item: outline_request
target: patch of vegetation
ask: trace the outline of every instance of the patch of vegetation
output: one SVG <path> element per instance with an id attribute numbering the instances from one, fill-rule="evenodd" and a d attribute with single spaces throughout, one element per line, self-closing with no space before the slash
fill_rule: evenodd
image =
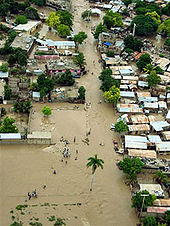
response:
<path id="1" fill-rule="evenodd" d="M 24 209 L 28 207 L 27 203 L 26 205 L 18 205 L 16 208 L 16 210 L 22 210 L 20 211 L 24 210 L 26 210 Z"/>
<path id="2" fill-rule="evenodd" d="M 25 213 L 23 212 L 19 213 L 22 215 L 25 215 Z"/>
<path id="3" fill-rule="evenodd" d="M 55 226 L 60 226 L 65 225 L 67 224 L 63 221 L 65 220 L 61 218 L 57 218 L 57 220 L 54 225 Z"/>
<path id="4" fill-rule="evenodd" d="M 50 206 L 50 204 L 49 203 L 45 203 L 40 206 Z"/>
<path id="5" fill-rule="evenodd" d="M 48 220 L 52 222 L 55 221 L 55 216 L 54 216 L 47 217 Z"/>

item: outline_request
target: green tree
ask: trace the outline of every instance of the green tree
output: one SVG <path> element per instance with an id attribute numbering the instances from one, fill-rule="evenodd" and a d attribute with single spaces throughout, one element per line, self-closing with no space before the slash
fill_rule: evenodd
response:
<path id="1" fill-rule="evenodd" d="M 110 28 L 115 26 L 122 27 L 123 25 L 122 18 L 120 14 L 116 12 L 114 14 L 112 10 L 108 10 L 103 18 L 103 24 L 106 25 L 106 26 L 109 30 Z"/>
<path id="2" fill-rule="evenodd" d="M 70 35 L 70 30 L 69 26 L 63 24 L 59 24 L 61 25 L 58 25 L 57 30 L 57 34 L 61 37 L 65 37 Z"/>
<path id="3" fill-rule="evenodd" d="M 22 15 L 17 15 L 15 19 L 15 23 L 18 25 L 19 24 L 26 24 L 28 21 L 26 16 Z"/>
<path id="4" fill-rule="evenodd" d="M 169 210 L 165 212 L 165 219 L 167 226 L 170 225 L 170 210 Z"/>
<path id="5" fill-rule="evenodd" d="M 13 118 L 7 117 L 3 119 L 2 124 L 0 127 L 0 133 L 18 133 L 18 129 L 17 128 L 14 124 L 15 120 Z"/>
<path id="6" fill-rule="evenodd" d="M 147 54 L 142 54 L 138 60 L 137 63 L 137 68 L 138 66 L 139 70 L 143 70 L 146 66 L 146 65 L 151 63 L 152 61 L 152 59 L 151 59 L 149 54 L 145 53 Z"/>
<path id="7" fill-rule="evenodd" d="M 168 182 L 168 177 L 165 173 L 161 171 L 157 171 L 155 175 L 155 179 L 161 184 L 163 184 Z"/>
<path id="8" fill-rule="evenodd" d="M 144 15 L 150 16 L 154 21 L 155 19 L 155 21 L 157 24 L 158 25 L 162 24 L 161 23 L 160 15 L 155 11 L 151 12 L 149 12 Z"/>
<path id="9" fill-rule="evenodd" d="M 57 220 L 54 225 L 55 226 L 59 226 L 66 225 L 63 219 L 59 218 L 57 218 Z"/>
<path id="10" fill-rule="evenodd" d="M 42 113 L 46 116 L 52 115 L 51 114 L 51 108 L 49 107 L 44 106 L 42 109 Z"/>
<path id="11" fill-rule="evenodd" d="M 164 44 L 166 46 L 170 46 L 170 38 L 167 38 Z"/>
<path id="12" fill-rule="evenodd" d="M 121 160 L 119 163 L 119 167 L 123 170 L 123 173 L 125 173 L 127 177 L 130 181 L 131 182 L 135 180 L 136 180 L 137 174 L 139 174 L 144 166 L 144 165 L 140 159 L 138 158 L 131 158 L 133 159 L 128 158 L 124 158 L 122 162 Z"/>
<path id="13" fill-rule="evenodd" d="M 133 28 L 134 24 L 136 24 L 135 33 L 136 35 L 143 36 L 152 36 L 155 31 L 157 30 L 158 26 L 154 19 L 153 20 L 150 16 L 146 15 L 139 15 L 135 17 L 132 21 L 131 25 L 131 29 Z"/>
<path id="14" fill-rule="evenodd" d="M 8 63 L 2 63 L 2 65 L 0 67 L 0 71 L 5 72 L 9 71 L 8 70 Z"/>
<path id="15" fill-rule="evenodd" d="M 69 12 L 66 10 L 57 10 L 56 15 L 59 16 L 60 22 L 62 24 L 69 26 L 69 28 L 71 28 L 73 24 L 73 15 Z"/>
<path id="16" fill-rule="evenodd" d="M 160 24 L 158 28 L 158 32 L 160 32 L 164 35 L 166 36 L 166 35 L 170 36 L 170 19 L 165 20 L 163 23 Z"/>
<path id="17" fill-rule="evenodd" d="M 128 6 L 128 5 L 132 3 L 132 0 L 123 0 L 123 2 L 126 6 L 127 8 Z"/>
<path id="18" fill-rule="evenodd" d="M 100 167 L 102 170 L 103 168 L 104 161 L 102 159 L 98 159 L 97 156 L 97 154 L 93 157 L 88 158 L 88 162 L 86 166 L 88 167 L 86 168 L 91 167 L 92 167 L 92 178 L 90 191 L 92 191 L 93 188 L 94 176 L 96 169 Z"/>
<path id="19" fill-rule="evenodd" d="M 101 84 L 100 89 L 104 92 L 109 91 L 109 90 L 113 85 L 118 88 L 119 88 L 120 84 L 120 81 L 118 80 L 116 80 L 110 76 L 106 76 L 104 80 L 102 82 L 102 86 Z"/>
<path id="20" fill-rule="evenodd" d="M 155 11 L 160 15 L 161 15 L 161 11 L 159 5 L 154 3 L 149 3 L 145 1 L 138 1 L 136 4 L 135 8 L 135 12 L 138 14 L 146 14 L 147 12 L 151 12 Z"/>
<path id="21" fill-rule="evenodd" d="M 17 59 L 15 54 L 10 54 L 8 58 L 8 62 L 10 66 L 11 65 L 15 64 Z"/>
<path id="22" fill-rule="evenodd" d="M 4 99 L 6 100 L 10 100 L 12 95 L 12 90 L 7 86 L 9 85 L 4 85 Z"/>
<path id="23" fill-rule="evenodd" d="M 106 77 L 113 75 L 112 74 L 112 70 L 109 68 L 105 68 L 107 69 L 104 69 L 101 73 L 99 77 L 100 80 L 104 81 Z"/>
<path id="24" fill-rule="evenodd" d="M 159 83 L 160 85 L 161 79 L 162 78 L 158 75 L 157 75 L 156 71 L 151 71 L 151 73 L 147 76 L 147 80 L 149 87 L 156 87 Z"/>
<path id="25" fill-rule="evenodd" d="M 82 19 L 90 18 L 93 14 L 92 14 L 91 10 L 85 10 L 81 15 Z"/>
<path id="26" fill-rule="evenodd" d="M 25 12 L 25 16 L 29 19 L 35 20 L 39 20 L 40 19 L 37 9 L 36 9 L 32 7 L 27 7 L 29 8 L 26 8 Z"/>
<path id="27" fill-rule="evenodd" d="M 143 45 L 142 41 L 138 39 L 131 35 L 129 35 L 124 38 L 125 49 L 128 48 L 129 48 L 135 51 L 139 51 L 140 53 L 141 49 L 141 48 Z"/>
<path id="28" fill-rule="evenodd" d="M 106 56 L 109 57 L 114 57 L 115 53 L 113 52 L 115 51 L 109 50 L 106 52 Z"/>
<path id="29" fill-rule="evenodd" d="M 162 14 L 164 14 L 168 16 L 170 16 L 170 2 L 164 7 L 163 7 L 161 11 L 162 11 Z"/>
<path id="30" fill-rule="evenodd" d="M 93 34 L 95 39 L 98 39 L 100 33 L 105 32 L 107 32 L 107 28 L 106 27 L 101 24 L 103 23 L 100 23 L 96 28 L 96 30 L 94 34 Z"/>
<path id="31" fill-rule="evenodd" d="M 75 79 L 74 81 L 73 76 L 71 72 L 69 72 L 71 71 L 67 69 L 66 72 L 65 72 L 57 79 L 57 83 L 64 86 L 71 86 L 75 83 Z"/>
<path id="32" fill-rule="evenodd" d="M 50 14 L 46 20 L 47 23 L 49 27 L 51 27 L 55 29 L 56 29 L 59 24 L 60 26 L 60 21 L 61 23 L 60 18 L 58 15 L 57 16 L 55 12 L 54 12 L 50 13 Z"/>
<path id="33" fill-rule="evenodd" d="M 80 32 L 74 36 L 73 40 L 78 44 L 82 44 L 87 37 L 87 34 L 84 32 Z"/>
<path id="34" fill-rule="evenodd" d="M 38 91 L 40 91 L 41 98 L 47 95 L 47 94 L 51 94 L 50 93 L 54 88 L 54 81 L 53 77 L 52 79 L 46 77 L 46 75 L 42 74 L 40 76 L 39 74 L 37 81 L 38 87 Z"/>
<path id="35" fill-rule="evenodd" d="M 84 67 L 86 64 L 84 56 L 84 54 L 79 52 L 77 56 L 76 54 L 73 58 L 74 63 L 81 68 L 85 68 Z"/>
<path id="36" fill-rule="evenodd" d="M 27 63 L 27 58 L 25 54 L 21 52 L 17 55 L 17 60 L 18 64 L 22 65 L 20 66 L 25 66 Z"/>
<path id="37" fill-rule="evenodd" d="M 78 98 L 82 100 L 85 100 L 85 96 L 86 88 L 85 90 L 84 86 L 80 86 L 79 90 L 78 91 L 79 95 Z"/>
<path id="38" fill-rule="evenodd" d="M 144 211 L 147 207 L 148 206 L 153 206 L 153 202 L 156 200 L 156 196 L 151 194 L 146 190 L 138 192 L 135 196 L 132 197 L 132 207 L 135 207 L 139 212 L 141 209 L 143 205 L 143 209 Z M 145 196 L 145 199 L 143 195 L 147 195 L 149 196 Z"/>
<path id="39" fill-rule="evenodd" d="M 104 96 L 107 101 L 108 102 L 113 104 L 113 106 L 116 106 L 120 98 L 120 89 L 118 88 L 114 85 L 109 89 L 109 91 L 104 92 Z"/>
<path id="40" fill-rule="evenodd" d="M 144 218 L 143 221 L 143 226 L 157 226 L 157 223 L 155 217 L 149 216 L 148 216 Z"/>
<path id="41" fill-rule="evenodd" d="M 115 132 L 120 132 L 118 133 L 127 132 L 128 131 L 128 127 L 126 123 L 123 122 L 125 121 L 120 120 L 122 121 L 117 122 L 115 125 Z"/>
<path id="42" fill-rule="evenodd" d="M 36 5 L 41 6 L 45 5 L 46 1 L 47 0 L 31 0 L 33 4 L 34 3 Z"/>
<path id="43" fill-rule="evenodd" d="M 14 110 L 14 111 L 20 113 L 18 112 L 23 113 L 29 113 L 31 108 L 32 108 L 32 104 L 31 101 L 27 100 L 29 101 L 24 101 L 16 102 L 13 104 Z"/>
<path id="44" fill-rule="evenodd" d="M 8 14 L 10 5 L 9 4 L 4 2 L 3 4 L 3 1 L 1 5 L 0 3 L 0 16 L 4 17 L 8 15 L 6 14 Z"/>

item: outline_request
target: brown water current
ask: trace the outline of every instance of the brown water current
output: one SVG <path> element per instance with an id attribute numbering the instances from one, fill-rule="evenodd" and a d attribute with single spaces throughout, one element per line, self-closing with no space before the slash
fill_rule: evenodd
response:
<path id="1" fill-rule="evenodd" d="M 73 28 L 74 32 L 85 31 L 89 37 L 80 48 L 80 51 L 84 53 L 89 73 L 77 81 L 79 85 L 84 85 L 86 89 L 86 101 L 89 105 L 85 112 L 84 106 L 80 105 L 78 109 L 75 109 L 73 104 L 62 104 L 56 103 L 48 104 L 52 109 L 52 114 L 47 120 L 43 117 L 41 111 L 43 104 L 34 104 L 31 125 L 31 131 L 39 130 L 46 131 L 51 131 L 53 140 L 56 144 L 51 146 L 27 145 L 0 145 L 0 226 L 8 226 L 11 222 L 11 217 L 10 210 L 15 208 L 18 204 L 25 204 L 24 200 L 27 196 L 27 192 L 37 189 L 38 198 L 27 201 L 28 206 L 23 216 L 19 213 L 13 214 L 24 222 L 24 226 L 29 224 L 31 216 L 38 217 L 40 222 L 45 226 L 54 225 L 46 219 L 53 215 L 66 219 L 66 225 L 71 226 L 135 226 L 138 220 L 134 211 L 131 207 L 131 195 L 129 187 L 124 184 L 124 178 L 121 171 L 119 171 L 115 163 L 121 157 L 113 151 L 113 139 L 119 139 L 118 135 L 110 130 L 110 124 L 116 121 L 118 116 L 111 105 L 104 103 L 103 94 L 99 89 L 100 85 L 98 78 L 102 68 L 98 61 L 99 57 L 96 48 L 96 44 L 91 32 L 91 27 L 96 25 L 99 21 L 92 22 L 88 23 L 81 20 L 81 13 L 89 7 L 88 1 L 80 1 L 72 0 L 72 6 L 74 17 L 74 24 Z M 87 159 L 96 154 L 104 160 L 104 170 L 98 169 L 95 174 L 93 192 L 89 191 L 91 179 L 91 169 L 86 169 Z M 70 141 L 69 148 L 72 156 L 67 160 L 61 161 L 64 144 L 58 140 L 63 136 Z M 81 141 L 86 138 L 86 133 L 91 127 L 91 133 L 89 136 L 89 146 Z M 40 206 L 44 203 L 55 204 L 54 206 Z M 76 137 L 76 143 L 72 142 L 75 135 Z M 104 142 L 104 146 L 99 146 L 100 142 Z M 80 206 L 69 204 L 81 203 Z M 56 170 L 56 175 L 52 174 L 54 169 Z M 45 183 L 46 189 L 41 188 Z M 103 101 L 99 104 L 99 100 Z M 75 153 L 78 149 L 78 154 Z"/>

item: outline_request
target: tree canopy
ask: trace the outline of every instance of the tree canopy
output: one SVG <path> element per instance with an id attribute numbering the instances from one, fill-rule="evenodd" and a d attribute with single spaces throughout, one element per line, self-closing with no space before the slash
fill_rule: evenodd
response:
<path id="1" fill-rule="evenodd" d="M 155 11 L 160 15 L 161 15 L 161 11 L 159 5 L 155 3 L 149 3 L 145 1 L 138 1 L 136 4 L 135 8 L 135 12 L 138 14 L 146 14 L 146 13 Z"/>
<path id="2" fill-rule="evenodd" d="M 100 23 L 96 28 L 96 30 L 94 34 L 93 34 L 95 39 L 98 39 L 100 33 L 108 31 L 107 30 L 107 28 L 106 27 L 101 24 L 103 23 Z"/>
<path id="3" fill-rule="evenodd" d="M 115 123 L 115 132 L 120 132 L 118 133 L 127 132 L 128 131 L 128 127 L 126 123 L 124 121 L 120 120 L 119 122 Z"/>
<path id="4" fill-rule="evenodd" d="M 120 89 L 118 88 L 114 85 L 108 90 L 110 91 L 106 91 L 104 92 L 104 96 L 106 100 L 106 101 L 113 104 L 113 106 L 116 106 L 120 98 Z"/>
<path id="5" fill-rule="evenodd" d="M 60 85 L 67 86 L 71 86 L 75 83 L 75 79 L 74 81 L 73 76 L 71 72 L 69 72 L 71 71 L 67 69 L 66 72 L 65 72 L 57 79 L 57 83 Z"/>
<path id="6" fill-rule="evenodd" d="M 158 75 L 157 75 L 156 71 L 151 71 L 151 72 L 147 77 L 147 79 L 149 87 L 156 87 L 159 83 L 160 85 L 161 79 L 162 78 Z"/>
<path id="7" fill-rule="evenodd" d="M 144 218 L 143 221 L 143 226 L 157 226 L 156 218 L 151 216 L 148 216 Z"/>
<path id="8" fill-rule="evenodd" d="M 17 15 L 15 19 L 15 23 L 18 25 L 19 24 L 26 24 L 28 21 L 26 16 L 22 15 Z"/>
<path id="9" fill-rule="evenodd" d="M 51 108 L 49 107 L 44 106 L 42 109 L 42 113 L 46 116 L 52 115 L 51 114 Z"/>
<path id="10" fill-rule="evenodd" d="M 138 173 L 140 173 L 144 165 L 138 157 L 136 158 L 124 158 L 123 161 L 120 161 L 119 164 L 120 167 L 127 176 L 130 181 L 134 181 L 135 180 Z"/>
<path id="11" fill-rule="evenodd" d="M 46 77 L 46 75 L 42 74 L 40 76 L 39 74 L 37 81 L 38 87 L 38 91 L 40 91 L 41 98 L 42 97 L 43 97 L 50 93 L 54 88 L 54 80 L 52 77 L 51 79 Z"/>
<path id="12" fill-rule="evenodd" d="M 27 7 L 25 11 L 25 16 L 29 19 L 36 20 L 40 19 L 37 9 L 36 9 L 32 7 Z"/>
<path id="13" fill-rule="evenodd" d="M 85 90 L 84 86 L 80 86 L 78 91 L 79 95 L 78 98 L 82 100 L 85 100 L 85 96 L 86 88 Z"/>
<path id="14" fill-rule="evenodd" d="M 16 126 L 14 125 L 15 121 L 13 118 L 7 117 L 2 120 L 2 125 L 0 127 L 0 133 L 18 133 L 18 130 Z"/>
<path id="15" fill-rule="evenodd" d="M 97 168 L 100 167 L 102 170 L 103 168 L 104 161 L 102 159 L 98 159 L 97 154 L 93 157 L 88 158 L 87 168 L 88 167 L 92 167 L 92 174 L 94 174 Z"/>
<path id="16" fill-rule="evenodd" d="M 4 99 L 6 100 L 10 100 L 10 99 L 12 95 L 12 91 L 8 86 L 6 83 L 4 86 Z"/>
<path id="17" fill-rule="evenodd" d="M 83 53 L 79 52 L 78 53 L 78 54 L 73 57 L 73 60 L 75 64 L 81 68 L 83 68 L 86 64 L 85 58 Z"/>
<path id="18" fill-rule="evenodd" d="M 55 29 L 57 29 L 57 26 L 60 25 L 61 21 L 60 22 L 60 18 L 58 14 L 57 16 L 55 12 L 51 12 L 47 19 L 46 20 L 47 23 L 49 27 L 51 27 Z"/>
<path id="19" fill-rule="evenodd" d="M 153 18 L 147 15 L 138 15 L 132 20 L 131 27 L 132 29 L 133 27 L 133 25 L 136 24 L 135 33 L 136 34 L 140 36 L 149 36 L 153 35 L 153 33 L 157 30 L 158 26 L 158 25 Z"/>
<path id="20" fill-rule="evenodd" d="M 63 24 L 59 24 L 61 25 L 58 25 L 57 30 L 57 34 L 61 37 L 65 37 L 70 35 L 70 30 L 69 26 Z"/>
<path id="21" fill-rule="evenodd" d="M 123 26 L 122 17 L 119 13 L 115 12 L 114 14 L 112 10 L 108 10 L 103 18 L 103 24 L 109 29 L 112 27 L 116 26 L 121 27 Z"/>
<path id="22" fill-rule="evenodd" d="M 135 196 L 132 197 L 132 207 L 134 207 L 138 209 L 136 210 L 141 210 L 142 206 L 142 202 L 143 204 L 143 210 L 145 210 L 147 206 L 153 206 L 153 202 L 156 200 L 156 196 L 151 194 L 146 190 L 138 192 Z M 141 195 L 148 195 L 146 196 L 145 197 L 145 198 Z M 144 199 L 144 203 L 143 201 Z"/>
<path id="23" fill-rule="evenodd" d="M 135 51 L 139 51 L 140 53 L 141 49 L 141 48 L 143 45 L 142 41 L 131 35 L 129 35 L 124 38 L 125 49 L 129 48 L 130 49 L 134 50 Z"/>
<path id="24" fill-rule="evenodd" d="M 165 20 L 163 23 L 160 24 L 158 28 L 158 32 L 160 32 L 164 35 L 166 36 L 166 35 L 170 36 L 170 19 Z"/>
<path id="25" fill-rule="evenodd" d="M 27 100 L 29 101 L 25 101 L 15 102 L 13 106 L 14 107 L 14 111 L 16 112 L 25 113 L 29 113 L 31 108 L 32 108 L 32 104 L 31 101 Z"/>
<path id="26" fill-rule="evenodd" d="M 142 54 L 139 58 L 137 62 L 137 66 L 139 70 L 143 70 L 146 66 L 146 65 L 151 63 L 152 61 L 152 59 L 151 59 L 149 54 L 145 53 L 146 54 Z"/>
<path id="27" fill-rule="evenodd" d="M 87 34 L 84 32 L 79 32 L 79 33 L 75 35 L 73 39 L 76 43 L 81 44 L 82 44 L 85 39 L 87 38 Z"/>

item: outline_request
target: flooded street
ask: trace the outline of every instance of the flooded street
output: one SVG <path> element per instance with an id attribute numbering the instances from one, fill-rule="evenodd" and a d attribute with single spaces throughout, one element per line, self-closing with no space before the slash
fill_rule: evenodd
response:
<path id="1" fill-rule="evenodd" d="M 110 124 L 116 120 L 118 116 L 111 105 L 104 103 L 103 94 L 100 90 L 100 82 L 98 77 L 102 69 L 101 64 L 98 63 L 99 57 L 96 48 L 95 41 L 91 33 L 91 27 L 99 23 L 98 21 L 88 23 L 81 20 L 81 13 L 88 8 L 89 2 L 82 0 L 72 0 L 72 5 L 74 17 L 74 24 L 73 28 L 74 32 L 85 31 L 89 37 L 80 48 L 80 52 L 84 52 L 89 73 L 77 81 L 79 85 L 85 86 L 86 90 L 86 101 L 89 107 L 85 110 L 82 104 L 76 110 L 74 104 L 63 103 L 65 104 L 55 103 L 48 104 L 52 109 L 52 115 L 45 119 L 42 115 L 41 111 L 43 104 L 34 104 L 31 122 L 31 131 L 39 130 L 46 131 L 51 131 L 53 140 L 56 144 L 51 146 L 27 145 L 0 145 L 0 176 L 2 185 L 0 189 L 0 217 L 0 225 L 7 226 L 11 224 L 11 219 L 10 210 L 14 210 L 18 204 L 25 204 L 24 200 L 27 196 L 27 192 L 37 189 L 38 198 L 27 201 L 28 206 L 23 216 L 18 212 L 18 218 L 27 226 L 33 216 L 38 217 L 40 222 L 45 226 L 52 225 L 46 218 L 54 215 L 66 219 L 65 223 L 69 226 L 135 226 L 138 221 L 134 209 L 131 208 L 131 196 L 129 187 L 124 184 L 124 178 L 121 171 L 119 171 L 115 163 L 121 157 L 114 152 L 112 139 L 117 140 L 119 136 L 110 130 Z M 100 158 L 104 160 L 104 170 L 97 169 L 95 175 L 93 191 L 89 192 L 91 179 L 91 169 L 86 168 L 87 159 L 96 154 Z M 72 156 L 67 160 L 62 160 L 62 152 L 64 147 L 64 143 L 59 141 L 61 136 L 69 140 L 70 144 L 68 146 Z M 89 141 L 89 146 L 83 141 L 91 127 L 91 133 L 88 137 Z M 76 143 L 72 141 L 76 135 Z M 46 189 L 41 188 L 45 183 Z M 56 176 L 52 173 L 56 169 Z M 44 207 L 43 203 L 50 203 Z M 103 142 L 104 146 L 98 145 Z M 102 103 L 98 104 L 101 98 Z M 78 150 L 78 155 L 75 151 Z"/>

